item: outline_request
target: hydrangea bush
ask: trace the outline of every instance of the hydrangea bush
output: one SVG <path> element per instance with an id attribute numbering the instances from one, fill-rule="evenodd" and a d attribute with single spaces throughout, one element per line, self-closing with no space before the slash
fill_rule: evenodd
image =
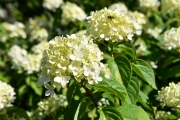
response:
<path id="1" fill-rule="evenodd" d="M 180 120 L 180 85 L 179 81 L 180 77 L 180 19 L 179 15 L 180 11 L 179 0 L 114 0 L 110 1 L 102 0 L 99 1 L 81 0 L 50 0 L 32 1 L 28 0 L 24 2 L 20 0 L 15 0 L 11 1 L 0 1 L 0 99 L 0 120 L 84 120 Z"/>

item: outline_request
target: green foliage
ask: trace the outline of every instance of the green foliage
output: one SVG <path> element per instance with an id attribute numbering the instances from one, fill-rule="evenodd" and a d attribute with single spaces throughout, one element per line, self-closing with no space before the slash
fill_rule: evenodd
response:
<path id="1" fill-rule="evenodd" d="M 147 113 L 140 107 L 136 105 L 128 104 L 124 105 L 123 105 L 118 108 L 118 109 L 121 113 L 124 118 L 128 120 L 150 120 L 150 119 Z"/>
<path id="2" fill-rule="evenodd" d="M 132 68 L 135 73 L 141 78 L 145 81 L 155 89 L 157 89 L 155 82 L 155 78 L 153 70 L 149 64 L 143 60 L 137 59 L 139 60 L 134 60 L 132 64 Z"/>
<path id="3" fill-rule="evenodd" d="M 139 81 L 137 77 L 131 77 L 131 79 L 127 87 L 127 89 L 128 95 L 130 99 L 132 104 L 136 104 L 137 101 L 139 96 L 140 86 Z"/>
<path id="4" fill-rule="evenodd" d="M 129 83 L 129 82 L 131 79 L 132 74 L 132 70 L 130 62 L 127 57 L 126 57 L 122 55 L 119 55 L 115 57 L 116 64 L 118 65 L 118 68 L 120 72 L 121 78 L 122 76 L 123 84 L 127 87 Z"/>
<path id="5" fill-rule="evenodd" d="M 118 120 L 124 120 L 123 116 L 122 115 L 118 110 L 117 108 L 110 106 L 106 107 L 102 107 L 104 108 L 98 110 L 98 111 L 100 114 L 100 120 L 105 120 L 103 119 L 109 120 L 113 120 L 111 119 Z"/>
<path id="6" fill-rule="evenodd" d="M 63 9 L 59 5 L 54 11 L 43 7 L 43 0 L 36 1 L 10 0 L 1 0 L 0 5 L 0 80 L 9 84 L 14 88 L 16 100 L 12 103 L 13 107 L 5 107 L 6 111 L 6 114 L 2 114 L 2 109 L 0 109 L 0 119 L 6 120 L 8 116 L 12 116 L 15 114 L 28 120 L 44 120 L 48 119 L 53 120 L 132 120 L 145 120 L 156 119 L 158 111 L 162 110 L 166 112 L 171 112 L 166 119 L 173 120 L 180 118 L 180 114 L 169 106 L 161 107 L 160 103 L 156 99 L 158 92 L 161 88 L 166 86 L 171 82 L 179 83 L 180 75 L 180 48 L 170 48 L 179 44 L 174 44 L 165 49 L 163 45 L 164 36 L 166 31 L 171 29 L 180 27 L 180 20 L 179 13 L 173 12 L 163 15 L 161 2 L 164 0 L 159 0 L 160 5 L 157 9 L 142 7 L 139 4 L 139 0 L 113 0 L 109 1 L 105 0 L 98 0 L 94 1 L 90 0 L 64 0 L 64 3 L 68 1 L 74 3 L 83 9 L 88 17 L 92 11 L 97 11 L 116 3 L 121 2 L 125 4 L 130 12 L 138 11 L 144 15 L 147 23 L 142 25 L 142 33 L 139 35 L 134 34 L 131 41 L 123 38 L 124 40 L 120 42 L 112 42 L 105 39 L 100 43 L 95 43 L 103 53 L 104 58 L 101 62 L 108 65 L 111 74 L 110 78 L 106 78 L 106 73 L 99 73 L 103 80 L 97 83 L 90 84 L 86 81 L 86 77 L 78 81 L 72 76 L 70 81 L 65 88 L 59 87 L 57 82 L 57 89 L 54 89 L 55 93 L 63 95 L 66 101 L 59 100 L 59 103 L 55 106 L 59 109 L 51 109 L 51 113 L 46 113 L 46 109 L 50 110 L 51 106 L 48 106 L 45 101 L 41 107 L 42 100 L 47 100 L 47 96 L 44 95 L 47 89 L 43 87 L 38 87 L 37 83 L 39 75 L 36 75 L 41 71 L 34 71 L 30 73 L 18 66 L 14 64 L 13 59 L 9 57 L 8 53 L 13 45 L 18 45 L 30 54 L 34 53 L 30 50 L 41 41 L 31 41 L 31 37 L 34 37 L 36 32 L 32 34 L 33 25 L 28 22 L 31 20 L 35 20 L 34 26 L 47 30 L 48 34 L 48 41 L 57 36 L 64 36 L 77 33 L 82 30 L 87 30 L 88 24 L 86 20 L 82 21 L 71 21 L 69 24 L 65 25 L 61 22 Z M 15 33 L 13 34 L 2 25 L 5 22 L 13 24 L 19 21 L 25 25 L 23 29 L 26 34 L 26 37 L 19 36 Z M 69 70 L 68 66 L 64 66 L 68 68 L 47 68 L 53 71 L 54 75 L 62 76 L 56 72 L 60 69 L 65 69 Z M 102 31 L 105 28 L 98 28 L 97 33 L 102 35 Z M 22 60 L 17 64 L 25 63 L 29 67 L 31 63 L 27 63 Z M 5 17 L 2 16 L 1 9 L 5 10 Z M 124 27 L 122 31 L 132 31 Z M 37 62 L 37 61 L 33 61 L 32 69 Z M 67 102 L 68 105 L 61 106 L 61 104 Z M 110 29 L 117 31 L 112 25 Z M 175 39 L 178 35 L 173 35 Z M 54 50 L 52 54 L 57 54 Z M 17 33 L 16 29 L 12 31 Z M 54 80 L 50 78 L 51 83 Z M 42 106 L 44 111 L 40 110 Z M 111 20 L 116 21 L 113 17 Z M 43 36 L 43 32 L 39 34 Z M 59 53 L 57 57 L 61 57 Z M 44 58 L 41 62 L 45 62 Z M 78 72 L 82 72 L 80 68 Z M 55 102 L 52 100 L 52 105 Z M 160 31 L 154 29 L 158 28 Z M 81 16 L 73 15 L 77 17 Z M 105 30 L 109 32 L 111 30 Z M 144 46 L 141 46 L 142 42 Z M 92 35 L 90 38 L 93 39 Z M 14 29 L 18 26 L 12 28 Z"/>
<path id="7" fill-rule="evenodd" d="M 123 85 L 117 81 L 113 80 L 106 80 L 108 81 L 104 81 L 97 83 L 99 84 L 90 85 L 99 91 L 103 91 L 108 92 L 108 93 L 113 95 L 121 99 L 123 103 L 126 103 L 127 101 L 127 91 L 124 85 Z"/>

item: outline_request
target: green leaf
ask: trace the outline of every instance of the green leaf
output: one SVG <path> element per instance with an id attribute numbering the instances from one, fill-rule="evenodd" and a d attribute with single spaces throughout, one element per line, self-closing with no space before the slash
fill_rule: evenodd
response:
<path id="1" fill-rule="evenodd" d="M 88 116 L 88 115 L 86 111 L 88 110 L 86 110 L 89 104 L 93 102 L 91 101 L 89 102 L 83 102 L 81 106 L 82 106 L 79 111 L 80 111 L 78 116 L 78 120 L 81 119 L 81 120 L 87 118 Z"/>
<path id="2" fill-rule="evenodd" d="M 180 61 L 180 58 L 172 56 L 171 56 L 167 58 L 164 63 L 162 67 L 163 68 L 168 66 L 169 65 L 177 62 Z"/>
<path id="3" fill-rule="evenodd" d="M 131 65 L 130 62 L 127 57 L 123 56 L 124 55 L 120 55 L 116 57 L 114 58 L 116 59 L 114 59 L 118 67 L 120 74 L 121 77 L 124 85 L 127 87 L 128 84 L 131 79 L 132 71 Z"/>
<path id="4" fill-rule="evenodd" d="M 77 109 L 75 113 L 74 120 L 78 120 L 78 116 L 81 105 L 83 101 L 82 100 L 79 104 Z"/>
<path id="5" fill-rule="evenodd" d="M 27 87 L 29 87 L 25 84 L 21 86 L 18 90 L 18 97 L 20 97 L 27 92 Z"/>
<path id="6" fill-rule="evenodd" d="M 36 83 L 37 82 L 31 81 L 30 84 L 31 87 L 37 95 L 41 96 L 43 91 L 43 88 L 41 87 L 39 88 Z"/>
<path id="7" fill-rule="evenodd" d="M 114 103 L 115 99 L 114 101 L 114 97 L 110 94 L 106 92 L 105 91 L 102 95 L 103 98 L 106 98 L 113 103 Z"/>
<path id="8" fill-rule="evenodd" d="M 37 95 L 41 96 L 43 91 L 43 90 L 42 86 L 41 88 L 38 87 L 35 80 L 36 80 L 34 76 L 28 76 L 25 80 L 27 85 L 31 87 Z"/>
<path id="9" fill-rule="evenodd" d="M 179 66 L 175 66 L 169 69 L 168 76 L 169 77 L 180 77 L 180 64 Z"/>
<path id="10" fill-rule="evenodd" d="M 82 99 L 78 106 L 78 107 L 75 114 L 74 120 L 80 120 L 81 118 L 81 120 L 86 118 L 87 116 L 87 114 L 86 109 L 88 105 L 92 103 L 92 102 L 89 97 L 84 97 L 86 98 Z"/>
<path id="11" fill-rule="evenodd" d="M 67 96 L 68 104 L 71 104 L 71 102 L 74 98 L 75 95 L 78 95 L 77 91 L 78 92 L 79 91 L 79 87 L 75 80 L 71 79 L 69 87 L 67 92 Z"/>
<path id="12" fill-rule="evenodd" d="M 123 43 L 125 44 L 119 44 L 116 49 L 119 51 L 117 52 L 123 52 L 125 56 L 126 55 L 130 56 L 133 60 L 136 56 L 136 52 L 134 46 L 128 43 Z"/>
<path id="13" fill-rule="evenodd" d="M 75 118 L 75 114 L 79 111 L 77 111 L 80 103 L 80 100 L 72 100 L 70 105 L 69 103 L 65 110 L 64 117 L 65 120 L 73 120 Z"/>
<path id="14" fill-rule="evenodd" d="M 132 104 L 136 104 L 137 101 L 139 96 L 140 87 L 139 80 L 138 81 L 137 77 L 132 77 L 131 80 L 128 85 L 127 88 L 128 95 Z"/>
<path id="15" fill-rule="evenodd" d="M 148 96 L 141 91 L 139 93 L 140 98 L 142 98 L 142 100 L 146 103 L 149 98 Z"/>
<path id="16" fill-rule="evenodd" d="M 100 116 L 99 120 L 108 120 L 102 110 L 103 109 L 98 109 L 97 111 L 99 112 Z"/>
<path id="17" fill-rule="evenodd" d="M 106 118 L 110 118 L 114 120 L 124 120 L 123 116 L 122 115 L 118 110 L 119 109 L 115 109 L 117 108 L 110 106 L 106 106 L 108 107 L 103 107 L 102 110 Z"/>
<path id="18" fill-rule="evenodd" d="M 109 94 L 113 94 L 114 95 L 122 100 L 122 102 L 127 102 L 127 96 L 128 98 L 127 93 L 127 91 L 124 85 L 123 85 L 117 81 L 115 80 L 109 80 L 100 82 L 97 84 L 89 85 L 91 86 L 98 90 L 108 92 Z"/>
<path id="19" fill-rule="evenodd" d="M 150 120 L 150 119 L 147 113 L 140 107 L 136 105 L 130 104 L 125 104 L 123 105 L 118 108 L 118 109 L 122 115 L 123 115 L 124 119 L 133 120 Z"/>
<path id="20" fill-rule="evenodd" d="M 120 81 L 118 82 L 123 83 L 122 79 L 120 75 L 118 67 L 116 63 L 113 58 L 109 58 L 107 62 L 112 75 L 113 76 L 115 80 Z"/>
<path id="21" fill-rule="evenodd" d="M 152 88 L 157 89 L 155 82 L 155 78 L 153 69 L 151 67 L 146 61 L 139 59 L 138 60 L 134 60 L 132 64 L 132 68 L 135 73 L 141 78 L 149 84 Z"/>
<path id="22" fill-rule="evenodd" d="M 20 116 L 21 117 L 25 118 L 26 120 L 30 120 L 25 110 L 17 107 L 12 106 L 14 107 L 8 107 L 6 108 L 7 112 L 8 117 L 9 116 L 13 116 L 13 114 L 16 114 Z"/>
<path id="23" fill-rule="evenodd" d="M 138 100 L 139 103 L 147 110 L 153 113 L 154 110 L 151 108 L 150 108 L 148 104 L 144 102 L 142 98 L 139 97 Z"/>

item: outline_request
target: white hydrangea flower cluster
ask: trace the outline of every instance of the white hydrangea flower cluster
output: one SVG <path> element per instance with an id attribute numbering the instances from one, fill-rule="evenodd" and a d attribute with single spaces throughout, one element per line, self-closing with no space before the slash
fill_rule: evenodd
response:
<path id="1" fill-rule="evenodd" d="M 17 45 L 13 45 L 10 49 L 8 53 L 8 57 L 9 55 L 12 59 L 13 64 L 16 66 L 21 65 L 21 64 L 24 60 L 24 57 L 29 53 L 24 49 L 22 48 Z"/>
<path id="2" fill-rule="evenodd" d="M 106 8 L 96 12 L 92 12 L 91 15 L 92 16 L 87 17 L 88 22 L 89 26 L 88 31 L 87 29 L 87 34 L 91 36 L 96 42 L 101 42 L 105 40 L 105 41 L 120 42 L 126 39 L 132 40 L 132 37 L 142 29 L 141 25 L 132 19 L 128 14 L 114 10 L 110 10 Z"/>
<path id="3" fill-rule="evenodd" d="M 82 21 L 84 21 L 87 16 L 85 12 L 80 7 L 75 4 L 70 2 L 67 2 L 61 6 L 62 10 L 62 12 L 61 21 L 62 25 L 66 25 L 71 22 Z"/>
<path id="4" fill-rule="evenodd" d="M 175 12 L 180 13 L 180 0 L 161 0 L 161 10 L 163 15 L 167 15 L 166 14 Z"/>
<path id="5" fill-rule="evenodd" d="M 37 55 L 42 58 L 43 56 L 43 54 L 44 50 L 49 48 L 49 43 L 47 42 L 42 42 L 38 43 L 38 44 L 33 46 L 31 49 L 31 50 L 33 53 L 33 54 Z"/>
<path id="6" fill-rule="evenodd" d="M 162 29 L 157 27 L 153 28 L 152 30 L 152 28 L 148 28 L 147 31 L 147 33 L 155 38 L 158 38 L 159 35 L 162 31 Z"/>
<path id="7" fill-rule="evenodd" d="M 14 45 L 11 47 L 9 52 L 8 53 L 8 54 L 12 60 L 13 63 L 15 67 L 18 67 L 19 71 L 20 72 L 25 71 L 29 74 L 32 74 L 34 72 L 39 72 L 41 63 L 41 60 L 43 56 L 43 51 L 49 47 L 49 43 L 47 42 L 42 42 L 38 44 L 33 47 L 32 46 L 32 51 L 35 53 L 29 54 L 28 53 L 25 49 L 23 49 L 20 47 L 16 45 Z"/>
<path id="8" fill-rule="evenodd" d="M 63 2 L 63 0 L 44 0 L 43 5 L 44 8 L 48 8 L 47 9 L 55 12 L 57 8 L 61 7 L 60 6 Z"/>
<path id="9" fill-rule="evenodd" d="M 180 109 L 180 82 L 176 84 L 173 82 L 168 84 L 170 85 L 165 87 L 166 88 L 162 87 L 160 91 L 158 91 L 158 94 L 156 99 L 161 102 L 161 105 L 164 106 L 172 107 L 176 109 Z"/>
<path id="10" fill-rule="evenodd" d="M 0 8 L 0 18 L 7 18 L 7 11 L 4 9 Z"/>
<path id="11" fill-rule="evenodd" d="M 162 42 L 162 45 L 164 49 L 169 49 L 167 50 L 175 49 L 180 52 L 180 27 L 176 28 L 172 28 L 169 30 L 165 31 L 164 36 L 164 38 Z"/>
<path id="12" fill-rule="evenodd" d="M 82 31 L 77 31 L 79 32 L 75 33 L 76 36 L 82 38 L 83 37 L 87 37 L 87 41 L 89 38 L 90 37 L 86 35 L 87 30 L 80 30 Z"/>
<path id="13" fill-rule="evenodd" d="M 101 98 L 98 102 L 98 105 L 101 106 L 106 105 L 110 105 L 109 101 L 107 101 L 109 100 L 105 98 Z"/>
<path id="14" fill-rule="evenodd" d="M 37 83 L 38 87 L 43 85 L 48 89 L 45 94 L 48 95 L 53 95 L 54 93 L 53 91 L 55 87 L 66 87 L 66 85 L 73 76 L 79 83 L 83 78 L 87 80 L 89 84 L 97 83 L 103 79 L 99 76 L 101 71 L 104 69 L 104 64 L 100 62 L 103 59 L 102 54 L 103 54 L 98 47 L 96 43 L 95 45 L 92 41 L 86 39 L 80 38 L 73 34 L 73 35 L 65 37 L 56 36 L 53 40 L 49 41 L 50 47 L 44 52 L 44 56 L 42 60 L 41 71 L 40 75 L 39 73 L 38 75 L 39 77 Z M 50 81 L 51 85 L 49 83 Z"/>
<path id="15" fill-rule="evenodd" d="M 144 26 L 147 22 L 146 18 L 144 14 L 137 11 L 133 11 L 135 12 L 130 12 L 128 13 L 131 18 L 136 22 L 140 24 L 141 28 L 139 29 L 143 29 L 143 24 Z M 136 32 L 137 35 L 141 35 L 142 31 L 143 30 L 140 30 Z"/>
<path id="16" fill-rule="evenodd" d="M 106 79 L 110 79 L 112 76 L 111 72 L 108 66 L 108 64 L 104 64 L 104 69 L 101 71 Z M 75 34 L 75 35 L 80 38 L 85 39 L 88 41 L 90 38 L 90 36 L 86 35 L 87 30 L 82 30 L 78 32 Z"/>
<path id="17" fill-rule="evenodd" d="M 23 23 L 17 22 L 16 22 L 13 24 L 7 22 L 3 22 L 2 25 L 2 27 L 9 33 L 1 36 L 3 37 L 0 39 L 2 42 L 6 42 L 8 39 L 21 37 L 22 38 L 26 38 L 27 34 L 26 36 L 26 33 L 24 29 L 25 27 Z"/>
<path id="18" fill-rule="evenodd" d="M 159 7 L 160 3 L 159 0 L 139 0 L 139 4 L 141 8 L 148 8 L 155 9 L 155 10 Z"/>
<path id="19" fill-rule="evenodd" d="M 55 95 L 52 97 L 50 97 L 44 100 L 39 102 L 38 104 L 39 108 L 38 106 L 38 111 L 43 113 L 44 114 L 48 115 L 53 112 L 59 108 L 65 108 L 68 104 L 66 96 L 65 96 L 61 94 L 62 95 Z"/>
<path id="20" fill-rule="evenodd" d="M 30 36 L 30 42 L 36 41 L 40 42 L 43 41 L 47 41 L 48 37 L 48 33 L 46 29 L 42 27 L 40 27 L 40 26 L 36 20 L 30 19 L 29 22 Z"/>
<path id="21" fill-rule="evenodd" d="M 12 87 L 8 84 L 7 83 L 0 80 L 0 92 L 1 90 L 0 95 L 0 110 L 6 107 L 12 106 L 12 104 L 10 103 L 14 102 L 15 98 L 15 95 L 14 88 Z"/>
<path id="22" fill-rule="evenodd" d="M 137 56 L 144 56 L 147 49 L 146 43 L 141 39 L 140 39 L 136 40 L 136 42 L 134 44 L 134 46 L 138 46 L 138 49 L 137 47 L 136 52 Z"/>
<path id="23" fill-rule="evenodd" d="M 27 74 L 32 74 L 34 72 L 39 72 L 40 71 L 41 59 L 43 59 L 39 56 L 34 54 L 27 54 L 29 55 L 25 56 L 24 60 L 21 64 L 22 67 L 24 71 L 27 71 Z"/>
<path id="24" fill-rule="evenodd" d="M 112 10 L 116 10 L 120 12 L 128 13 L 128 9 L 124 3 L 118 2 L 119 3 L 115 3 L 109 6 L 108 9 Z"/>
<path id="25" fill-rule="evenodd" d="M 164 111 L 157 111 L 155 115 L 155 119 L 158 120 L 168 120 L 168 113 Z"/>

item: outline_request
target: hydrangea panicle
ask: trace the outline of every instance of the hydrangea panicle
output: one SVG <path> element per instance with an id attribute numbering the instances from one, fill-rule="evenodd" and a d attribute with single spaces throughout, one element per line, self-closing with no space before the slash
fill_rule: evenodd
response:
<path id="1" fill-rule="evenodd" d="M 25 30 L 24 31 L 25 27 L 24 24 L 20 22 L 14 22 L 13 24 L 6 22 L 2 22 L 4 23 L 1 23 L 3 28 L 7 31 L 8 31 L 8 34 L 2 35 L 1 42 L 5 42 L 9 39 L 16 38 L 21 38 L 25 39 L 27 36 Z"/>
<path id="2" fill-rule="evenodd" d="M 31 49 L 33 52 L 32 54 L 26 53 L 28 52 L 24 49 L 16 45 L 14 45 L 11 47 L 9 52 L 8 53 L 9 56 L 12 60 L 14 66 L 18 68 L 19 72 L 25 71 L 29 74 L 31 74 L 35 72 L 39 72 L 40 68 L 41 60 L 43 56 L 43 52 L 46 48 L 50 47 L 49 46 L 48 42 L 42 42 L 38 44 L 33 46 Z"/>
<path id="3" fill-rule="evenodd" d="M 63 0 L 44 0 L 43 5 L 43 7 L 55 12 L 57 8 L 59 8 L 62 3 L 63 3 Z"/>
<path id="4" fill-rule="evenodd" d="M 170 85 L 165 87 L 162 87 L 160 91 L 158 91 L 158 94 L 156 99 L 161 102 L 161 105 L 164 106 L 172 107 L 176 109 L 180 109 L 180 82 L 176 84 L 173 82 L 168 84 Z"/>
<path id="5" fill-rule="evenodd" d="M 180 51 L 180 27 L 176 28 L 171 28 L 171 29 L 164 32 L 164 38 L 162 42 L 161 42 L 164 49 L 169 49 L 167 50 L 176 49 L 179 53 Z"/>
<path id="6" fill-rule="evenodd" d="M 180 13 L 180 1 L 178 0 L 161 0 L 161 11 L 163 15 L 165 15 L 169 13 Z"/>
<path id="7" fill-rule="evenodd" d="M 109 6 L 108 9 L 112 10 L 116 10 L 121 12 L 128 13 L 128 9 L 124 3 L 118 2 L 119 3 L 115 3 Z"/>
<path id="8" fill-rule="evenodd" d="M 123 12 L 120 12 L 116 10 L 110 10 L 106 8 L 102 9 L 102 10 L 94 12 L 91 13 L 91 16 L 87 17 L 88 22 L 89 26 L 88 31 L 87 29 L 87 34 L 91 36 L 97 42 L 107 41 L 116 42 L 120 42 L 126 39 L 132 40 L 132 38 L 134 35 L 134 34 L 138 33 L 138 31 L 142 29 L 141 25 L 133 19 L 127 14 Z"/>
<path id="9" fill-rule="evenodd" d="M 74 34 L 72 35 L 67 35 L 67 37 L 62 37 L 58 36 L 53 39 L 49 41 L 49 49 L 45 50 L 44 53 L 41 66 L 41 73 L 38 74 L 39 77 L 37 82 L 38 86 L 46 85 L 44 86 L 51 91 L 49 91 L 45 94 L 48 95 L 53 94 L 53 89 L 60 86 L 64 88 L 73 76 L 79 83 L 83 78 L 87 80 L 89 84 L 97 83 L 103 79 L 100 77 L 100 73 L 105 67 L 105 65 L 100 61 L 104 58 L 102 56 L 103 54 L 98 47 L 96 43 L 95 45 L 91 40 L 88 40 L 88 37 L 82 36 L 83 37 L 78 37 Z"/>
<path id="10" fill-rule="evenodd" d="M 13 105 L 10 103 L 14 102 L 15 98 L 14 94 L 15 96 L 14 88 L 12 87 L 8 84 L 7 83 L 0 80 L 0 92 L 1 90 L 0 95 L 0 110 L 6 107 L 11 106 Z"/>
<path id="11" fill-rule="evenodd" d="M 150 8 L 156 10 L 157 10 L 158 6 L 159 8 L 160 2 L 157 0 L 139 0 L 139 4 L 141 8 L 145 9 Z"/>
<path id="12" fill-rule="evenodd" d="M 86 14 L 80 7 L 75 4 L 70 2 L 67 2 L 61 6 L 62 10 L 62 16 L 61 16 L 62 18 L 61 23 L 62 21 L 62 25 L 66 25 L 70 22 L 83 21 L 84 21 L 87 15 Z"/>

